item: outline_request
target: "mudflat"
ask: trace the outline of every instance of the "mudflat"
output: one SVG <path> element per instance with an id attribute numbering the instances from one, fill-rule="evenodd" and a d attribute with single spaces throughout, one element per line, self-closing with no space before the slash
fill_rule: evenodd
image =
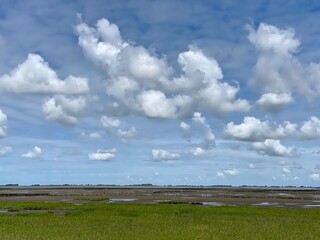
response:
<path id="1" fill-rule="evenodd" d="M 0 188 L 0 202 L 61 202 L 80 203 L 91 202 L 96 200 L 114 203 L 166 203 L 185 203 L 212 206 L 220 206 L 224 205 L 231 206 L 251 206 L 292 208 L 320 208 L 320 189 L 316 188 L 299 188 L 243 187 L 158 187 L 152 186 L 148 187 L 134 186 L 33 186 L 29 187 L 17 186 L 4 186 Z"/>

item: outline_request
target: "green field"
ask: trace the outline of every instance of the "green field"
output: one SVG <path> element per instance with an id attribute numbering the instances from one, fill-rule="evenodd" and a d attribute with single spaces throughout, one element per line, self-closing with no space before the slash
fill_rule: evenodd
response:
<path id="1" fill-rule="evenodd" d="M 175 205 L 167 204 L 123 204 L 93 203 L 82 205 L 77 205 L 65 203 L 0 203 L 0 209 L 7 209 L 9 214 L 16 215 L 0 214 L 0 239 L 3 240 L 66 239 L 70 240 L 89 239 L 188 239 L 294 239 L 319 239 L 320 233 L 320 209 L 290 209 L 247 207 L 208 207 L 179 204 Z M 62 209 L 73 210 L 63 215 L 56 215 L 53 211 Z M 45 212 L 29 213 L 34 210 L 48 210 Z"/>

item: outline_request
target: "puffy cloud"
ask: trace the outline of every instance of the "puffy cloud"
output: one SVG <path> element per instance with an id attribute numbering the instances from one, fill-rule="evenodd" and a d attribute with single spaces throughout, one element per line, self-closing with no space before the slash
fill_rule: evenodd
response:
<path id="1" fill-rule="evenodd" d="M 89 89 L 87 81 L 85 78 L 70 76 L 63 80 L 59 79 L 55 71 L 52 70 L 42 57 L 36 54 L 29 54 L 27 59 L 23 63 L 19 65 L 9 74 L 4 75 L 0 76 L 0 91 L 16 93 L 34 94 L 80 94 L 87 93 Z"/>
<path id="2" fill-rule="evenodd" d="M 202 73 L 204 75 L 205 79 L 209 81 L 213 79 L 222 79 L 223 75 L 220 67 L 216 60 L 213 58 L 209 58 L 204 55 L 202 51 L 192 47 L 193 48 L 189 50 L 191 51 L 184 52 L 179 54 L 178 61 L 186 75 L 192 75 L 196 72 L 198 71 Z"/>
<path id="3" fill-rule="evenodd" d="M 216 113 L 220 113 L 238 111 L 242 112 L 250 110 L 250 104 L 245 100 L 235 98 L 240 89 L 239 86 L 234 86 L 222 81 L 223 75 L 220 67 L 215 59 L 207 56 L 201 50 L 191 46 L 189 50 L 179 54 L 178 61 L 181 67 L 181 75 L 173 78 L 173 69 L 169 67 L 165 58 L 156 56 L 143 47 L 139 46 L 134 46 L 122 40 L 119 29 L 116 25 L 111 23 L 106 19 L 100 19 L 97 23 L 95 27 L 90 27 L 80 19 L 80 23 L 75 28 L 78 35 L 79 43 L 84 52 L 84 54 L 97 64 L 103 67 L 109 76 L 106 86 L 106 90 L 107 94 L 115 98 L 131 111 L 143 114 L 148 117 L 157 118 L 177 118 L 191 115 L 195 111 L 201 110 Z"/>
<path id="4" fill-rule="evenodd" d="M 225 129 L 225 133 L 227 137 L 233 138 L 238 140 L 247 141 L 263 141 L 269 138 L 274 139 L 286 137 L 295 135 L 297 126 L 296 124 L 293 124 L 287 121 L 280 125 L 275 124 L 277 123 L 266 121 L 262 121 L 254 117 L 250 117 L 246 116 L 248 117 L 244 117 L 243 123 L 237 125 L 232 122 L 228 123 Z"/>
<path id="5" fill-rule="evenodd" d="M 165 161 L 170 160 L 175 160 L 180 158 L 180 154 L 175 153 L 171 153 L 165 150 L 161 149 L 153 149 L 152 152 L 152 158 L 155 160 Z"/>
<path id="6" fill-rule="evenodd" d="M 254 69 L 254 75 L 251 81 L 251 85 L 261 87 L 266 93 L 289 94 L 294 91 L 308 98 L 320 95 L 320 63 L 311 63 L 304 67 L 293 54 L 298 52 L 300 45 L 300 41 L 296 38 L 294 29 L 280 29 L 274 26 L 263 23 L 262 22 L 256 30 L 252 26 L 248 26 L 249 33 L 248 38 L 254 45 L 259 52 L 259 56 Z"/>
<path id="7" fill-rule="evenodd" d="M 22 157 L 27 158 L 37 159 L 38 158 L 41 156 L 42 152 L 41 148 L 37 146 L 36 145 L 33 149 L 33 150 L 21 155 Z"/>
<path id="8" fill-rule="evenodd" d="M 75 97 L 66 97 L 62 95 L 57 95 L 47 100 L 46 100 L 42 107 L 42 109 L 45 115 L 47 120 L 51 120 L 56 121 L 62 124 L 69 125 L 74 125 L 78 122 L 78 118 L 83 112 L 87 105 L 86 98 L 85 98 L 81 96 Z"/>
<path id="9" fill-rule="evenodd" d="M 115 158 L 116 156 L 116 149 L 106 150 L 100 150 L 100 149 L 96 151 L 98 152 L 88 153 L 89 160 L 104 161 L 110 160 Z"/>
<path id="10" fill-rule="evenodd" d="M 284 167 L 282 170 L 283 173 L 286 174 L 290 174 L 292 171 L 288 168 Z"/>
<path id="11" fill-rule="evenodd" d="M 256 142 L 252 143 L 252 147 L 258 154 L 263 155 L 273 156 L 288 157 L 293 157 L 297 155 L 296 149 L 293 147 L 287 147 L 281 144 L 280 141 L 280 140 L 271 139 L 267 139 L 263 142 Z"/>
<path id="12" fill-rule="evenodd" d="M 285 55 L 289 53 L 295 53 L 300 45 L 300 41 L 295 38 L 295 33 L 294 29 L 290 28 L 282 30 L 274 26 L 263 23 L 260 24 L 257 30 L 253 30 L 252 26 L 248 26 L 249 33 L 248 40 L 256 46 L 258 50 L 265 52 L 272 52 L 279 55 Z"/>
<path id="13" fill-rule="evenodd" d="M 140 106 L 141 110 L 147 117 L 156 118 L 175 118 L 179 116 L 183 111 L 182 109 L 188 105 L 189 105 L 190 99 L 188 96 L 182 96 L 178 95 L 173 98 L 167 98 L 163 92 L 154 90 L 150 90 L 146 91 L 142 91 L 137 97 L 137 102 Z"/>
<path id="14" fill-rule="evenodd" d="M 119 138 L 124 142 L 126 142 L 131 139 L 135 136 L 137 132 L 135 128 L 133 127 L 127 130 L 121 129 L 121 121 L 115 118 L 104 116 L 101 117 L 101 122 L 103 127 L 110 135 L 115 136 Z"/>
<path id="15" fill-rule="evenodd" d="M 100 133 L 96 132 L 88 133 L 82 132 L 81 134 L 81 138 L 82 137 L 93 139 L 101 139 L 102 137 Z"/>
<path id="16" fill-rule="evenodd" d="M 266 112 L 277 112 L 281 111 L 284 107 L 293 102 L 293 99 L 291 95 L 289 94 L 281 93 L 283 94 L 271 93 L 265 93 L 267 94 L 263 94 L 259 100 L 257 102 L 260 106 L 263 111 Z"/>
<path id="17" fill-rule="evenodd" d="M 240 90 L 239 86 L 236 87 L 232 86 L 225 82 L 221 82 L 223 75 L 221 69 L 216 60 L 205 55 L 202 50 L 198 49 L 191 45 L 189 51 L 184 52 L 179 54 L 178 61 L 182 69 L 183 73 L 179 78 L 175 78 L 167 84 L 167 89 L 174 89 L 181 93 L 185 93 L 190 96 L 193 101 L 193 107 L 191 111 L 197 110 L 213 112 L 213 113 L 236 112 L 245 112 L 249 111 L 251 107 L 247 100 L 236 99 L 236 95 Z"/>
<path id="18" fill-rule="evenodd" d="M 129 139 L 133 138 L 136 134 L 136 129 L 133 127 L 132 127 L 128 130 L 124 130 L 118 129 L 117 131 L 117 135 L 124 141 L 128 139 Z"/>
<path id="19" fill-rule="evenodd" d="M 112 128 L 119 128 L 120 126 L 120 122 L 121 124 L 120 120 L 110 117 L 104 116 L 102 116 L 101 119 L 102 126 L 107 129 Z"/>
<path id="20" fill-rule="evenodd" d="M 12 153 L 12 147 L 8 146 L 4 146 L 6 147 L 1 147 L 0 150 L 0 156 L 3 156 L 9 154 L 11 151 Z"/>
<path id="21" fill-rule="evenodd" d="M 300 129 L 301 135 L 302 138 L 307 139 L 315 139 L 320 138 L 320 119 L 316 117 L 312 116 L 309 121 L 304 122 Z"/>
<path id="22" fill-rule="evenodd" d="M 320 181 L 320 174 L 318 173 L 313 173 L 309 175 L 309 179 L 310 178 L 314 181 Z"/>
<path id="23" fill-rule="evenodd" d="M 212 132 L 211 128 L 206 122 L 206 121 L 205 117 L 202 117 L 201 113 L 197 112 L 195 112 L 192 119 L 193 122 L 202 128 L 203 132 L 203 147 L 204 149 L 208 149 L 215 146 L 215 136 Z"/>
<path id="24" fill-rule="evenodd" d="M 229 168 L 231 169 L 225 169 L 217 172 L 217 176 L 220 177 L 224 177 L 225 175 L 229 175 L 234 176 L 239 174 L 240 173 L 238 169 L 234 168 Z"/>
<path id="25" fill-rule="evenodd" d="M 205 154 L 206 152 L 206 150 L 200 147 L 198 147 L 192 150 L 192 154 L 195 156 L 201 156 Z"/>
<path id="26" fill-rule="evenodd" d="M 7 122 L 7 116 L 0 108 L 0 138 L 2 138 L 6 136 Z"/>
<path id="27" fill-rule="evenodd" d="M 197 95 L 198 105 L 199 103 L 199 109 L 215 113 L 234 112 L 248 112 L 251 108 L 251 107 L 247 100 L 239 99 L 235 99 L 236 95 L 241 89 L 238 87 L 234 87 L 226 83 L 210 83 L 207 87 L 200 90 Z"/>
<path id="28" fill-rule="evenodd" d="M 101 65 L 105 68 L 107 68 L 114 63 L 115 59 L 122 48 L 128 45 L 122 41 L 119 29 L 116 25 L 111 23 L 106 19 L 100 19 L 97 23 L 95 28 L 91 28 L 86 24 L 82 22 L 81 15 L 78 15 L 80 22 L 75 28 L 78 35 L 78 42 L 82 49 L 85 55 L 90 59 L 96 63 Z M 99 41 L 100 38 L 103 41 Z"/>

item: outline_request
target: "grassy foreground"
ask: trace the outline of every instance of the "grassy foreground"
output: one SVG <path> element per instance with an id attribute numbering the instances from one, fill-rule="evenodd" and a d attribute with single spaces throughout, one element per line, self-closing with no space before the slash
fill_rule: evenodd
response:
<path id="1" fill-rule="evenodd" d="M 46 213 L 23 213 L 12 216 L 0 214 L 0 240 L 6 240 L 69 239 L 67 240 L 96 239 L 178 239 L 247 239 L 319 239 L 320 233 L 320 209 L 289 209 L 242 207 L 207 207 L 184 205 L 156 204 L 106 204 L 101 203 L 81 205 L 77 205 L 62 203 L 0 203 L 0 209 L 6 208 L 10 212 L 16 212 L 22 209 L 31 210 L 50 210 Z M 51 214 L 54 209 L 68 209 L 74 211 L 63 215 Z"/>

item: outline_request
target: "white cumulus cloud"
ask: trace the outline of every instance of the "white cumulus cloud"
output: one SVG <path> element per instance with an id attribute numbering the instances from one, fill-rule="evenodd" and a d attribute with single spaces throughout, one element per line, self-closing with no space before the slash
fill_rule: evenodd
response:
<path id="1" fill-rule="evenodd" d="M 42 153 L 42 151 L 40 147 L 36 146 L 33 149 L 33 150 L 21 155 L 22 157 L 26 158 L 30 158 L 35 159 L 40 158 L 40 157 Z"/>
<path id="2" fill-rule="evenodd" d="M 189 102 L 190 98 L 187 96 L 181 96 L 179 95 L 172 98 L 167 98 L 163 92 L 154 90 L 150 90 L 146 91 L 142 91 L 137 97 L 137 102 L 140 106 L 141 110 L 147 117 L 156 118 L 175 118 L 179 115 L 178 110 L 185 107 L 185 104 Z"/>
<path id="3" fill-rule="evenodd" d="M 284 167 L 282 170 L 282 172 L 285 174 L 289 174 L 293 172 L 288 168 Z"/>
<path id="4" fill-rule="evenodd" d="M 196 147 L 196 148 L 192 150 L 192 154 L 195 156 L 201 156 L 205 154 L 206 152 L 206 150 L 200 147 Z"/>
<path id="5" fill-rule="evenodd" d="M 293 99 L 291 95 L 289 94 L 281 93 L 283 94 L 271 93 L 266 93 L 261 96 L 261 97 L 257 102 L 260 106 L 263 111 L 266 112 L 278 112 L 280 111 L 289 104 L 293 102 Z"/>
<path id="6" fill-rule="evenodd" d="M 295 36 L 295 32 L 293 28 L 281 29 L 265 23 L 261 23 L 256 30 L 252 26 L 248 26 L 249 33 L 248 38 L 254 45 L 259 52 L 259 56 L 254 69 L 254 75 L 251 84 L 262 88 L 265 93 L 290 94 L 295 92 L 309 99 L 320 95 L 320 63 L 311 63 L 305 66 L 294 56 L 298 53 L 301 43 Z"/>
<path id="7" fill-rule="evenodd" d="M 235 168 L 232 168 L 228 169 L 224 169 L 220 171 L 217 172 L 217 176 L 220 177 L 224 177 L 225 175 L 229 175 L 234 176 L 239 174 L 241 172 L 237 169 Z"/>
<path id="8" fill-rule="evenodd" d="M 274 139 L 286 137 L 295 135 L 297 132 L 297 125 L 286 121 L 282 124 L 278 125 L 276 123 L 268 121 L 262 121 L 254 117 L 244 117 L 243 123 L 237 125 L 233 122 L 228 123 L 225 129 L 225 133 L 227 137 L 239 140 L 246 141 L 263 141 L 269 138 Z"/>
<path id="9" fill-rule="evenodd" d="M 104 161 L 110 160 L 115 158 L 116 156 L 116 149 L 106 150 L 100 150 L 100 149 L 96 151 L 98 152 L 93 152 L 88 154 L 89 160 Z"/>
<path id="10" fill-rule="evenodd" d="M 316 117 L 312 116 L 309 121 L 305 121 L 303 125 L 302 125 L 300 129 L 301 135 L 302 138 L 307 139 L 315 139 L 320 138 L 320 119 Z"/>
<path id="11" fill-rule="evenodd" d="M 36 54 L 29 54 L 27 59 L 22 63 L 13 69 L 11 73 L 0 76 L 0 91 L 7 92 L 15 93 L 36 94 L 80 94 L 87 93 L 89 90 L 87 79 L 79 77 L 69 76 L 63 80 L 59 79 L 55 71 L 50 68 L 47 62 L 40 56 Z"/>
<path id="12" fill-rule="evenodd" d="M 73 97 L 67 97 L 63 95 L 55 95 L 55 96 L 46 100 L 43 105 L 42 108 L 43 111 L 47 120 L 51 120 L 56 121 L 62 124 L 69 125 L 74 125 L 78 123 L 78 118 L 84 111 L 87 105 L 87 103 L 86 98 L 81 96 Z"/>
<path id="13" fill-rule="evenodd" d="M 160 149 L 153 149 L 151 153 L 152 153 L 152 156 L 153 160 L 158 160 L 162 161 L 175 160 L 180 158 L 181 157 L 180 154 L 176 153 L 172 153 L 166 150 Z"/>
<path id="14" fill-rule="evenodd" d="M 280 140 L 271 139 L 267 139 L 263 142 L 256 142 L 252 143 L 252 147 L 258 154 L 263 155 L 273 156 L 288 157 L 293 157 L 297 155 L 296 149 L 293 147 L 287 147 L 281 144 L 280 141 Z"/>

